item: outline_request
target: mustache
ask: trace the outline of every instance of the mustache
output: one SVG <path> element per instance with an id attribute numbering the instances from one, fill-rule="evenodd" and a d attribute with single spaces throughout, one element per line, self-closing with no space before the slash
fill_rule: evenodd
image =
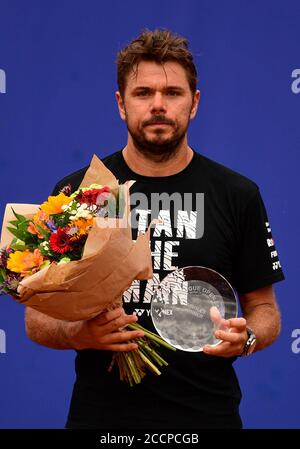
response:
<path id="1" fill-rule="evenodd" d="M 149 125 L 158 124 L 156 123 L 161 123 L 169 125 L 175 125 L 175 122 L 172 120 L 167 118 L 163 115 L 156 115 L 156 116 L 151 118 L 151 119 L 143 121 L 142 124 L 143 127 Z"/>

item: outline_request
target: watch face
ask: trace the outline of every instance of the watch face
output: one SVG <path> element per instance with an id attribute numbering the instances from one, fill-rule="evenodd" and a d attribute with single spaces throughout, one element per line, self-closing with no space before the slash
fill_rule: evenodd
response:
<path id="1" fill-rule="evenodd" d="M 251 353 L 254 351 L 256 342 L 256 339 L 254 339 L 251 343 L 251 344 L 248 349 L 247 355 L 253 354 Z"/>

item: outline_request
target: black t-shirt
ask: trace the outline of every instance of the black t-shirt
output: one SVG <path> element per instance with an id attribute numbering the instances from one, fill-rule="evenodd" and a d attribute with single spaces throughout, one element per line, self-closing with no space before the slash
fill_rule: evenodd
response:
<path id="1" fill-rule="evenodd" d="M 245 177 L 195 152 L 189 165 L 179 173 L 164 177 L 150 177 L 136 174 L 127 165 L 120 150 L 102 160 L 121 183 L 131 179 L 136 181 L 131 188 L 131 198 L 132 218 L 137 220 L 140 231 L 144 231 L 152 218 L 161 217 L 165 222 L 151 229 L 151 247 L 153 259 L 153 279 L 148 281 L 135 281 L 123 296 L 124 307 L 127 313 L 136 312 L 142 325 L 154 331 L 149 308 L 153 292 L 160 280 L 176 268 L 193 265 L 204 266 L 220 272 L 241 295 L 284 279 L 264 205 L 257 185 Z M 76 377 L 67 425 L 78 427 L 117 428 L 182 427 L 197 428 L 208 422 L 224 422 L 238 412 L 241 392 L 232 364 L 235 358 L 230 359 L 207 355 L 201 352 L 170 351 L 161 349 L 162 355 L 169 363 L 158 377 L 149 372 L 140 384 L 132 387 L 119 380 L 117 368 L 111 374 L 107 371 L 111 358 L 111 351 L 77 350 L 76 365 Z M 65 178 L 56 185 L 53 194 L 57 194 L 62 187 L 70 183 L 73 191 L 77 189 L 88 166 Z M 165 202 L 172 194 L 177 196 L 177 202 Z M 135 239 L 138 231 L 133 223 L 132 234 Z M 182 199 L 182 205 L 178 208 L 178 194 Z M 163 193 L 170 194 L 160 197 L 160 203 L 156 196 Z"/>

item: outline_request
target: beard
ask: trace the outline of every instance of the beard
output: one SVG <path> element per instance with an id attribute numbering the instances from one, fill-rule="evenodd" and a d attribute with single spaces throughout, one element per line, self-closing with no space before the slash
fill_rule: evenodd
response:
<path id="1" fill-rule="evenodd" d="M 127 128 L 130 135 L 137 150 L 149 159 L 153 159 L 157 161 L 165 161 L 170 159 L 176 153 L 185 137 L 188 128 L 189 122 L 187 123 L 185 127 L 179 127 L 173 120 L 169 119 L 162 115 L 156 115 L 151 119 L 142 122 L 137 130 L 132 128 L 128 120 L 126 120 Z M 149 125 L 155 124 L 158 123 L 163 123 L 172 126 L 173 130 L 172 134 L 168 138 L 164 137 L 165 131 L 166 130 L 157 128 L 153 133 L 153 137 L 149 138 L 144 129 Z"/>

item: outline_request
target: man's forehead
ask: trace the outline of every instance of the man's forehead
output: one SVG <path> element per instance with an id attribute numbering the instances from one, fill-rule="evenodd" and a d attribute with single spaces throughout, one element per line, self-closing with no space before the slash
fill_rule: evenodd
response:
<path id="1" fill-rule="evenodd" d="M 128 80 L 127 84 L 133 88 L 137 87 L 141 85 L 154 85 L 158 83 L 166 85 L 177 85 L 181 87 L 188 86 L 188 82 L 184 68 L 178 63 L 174 61 L 168 61 L 164 63 L 160 64 L 153 61 L 142 61 L 136 66 L 135 66 L 128 76 Z"/>

